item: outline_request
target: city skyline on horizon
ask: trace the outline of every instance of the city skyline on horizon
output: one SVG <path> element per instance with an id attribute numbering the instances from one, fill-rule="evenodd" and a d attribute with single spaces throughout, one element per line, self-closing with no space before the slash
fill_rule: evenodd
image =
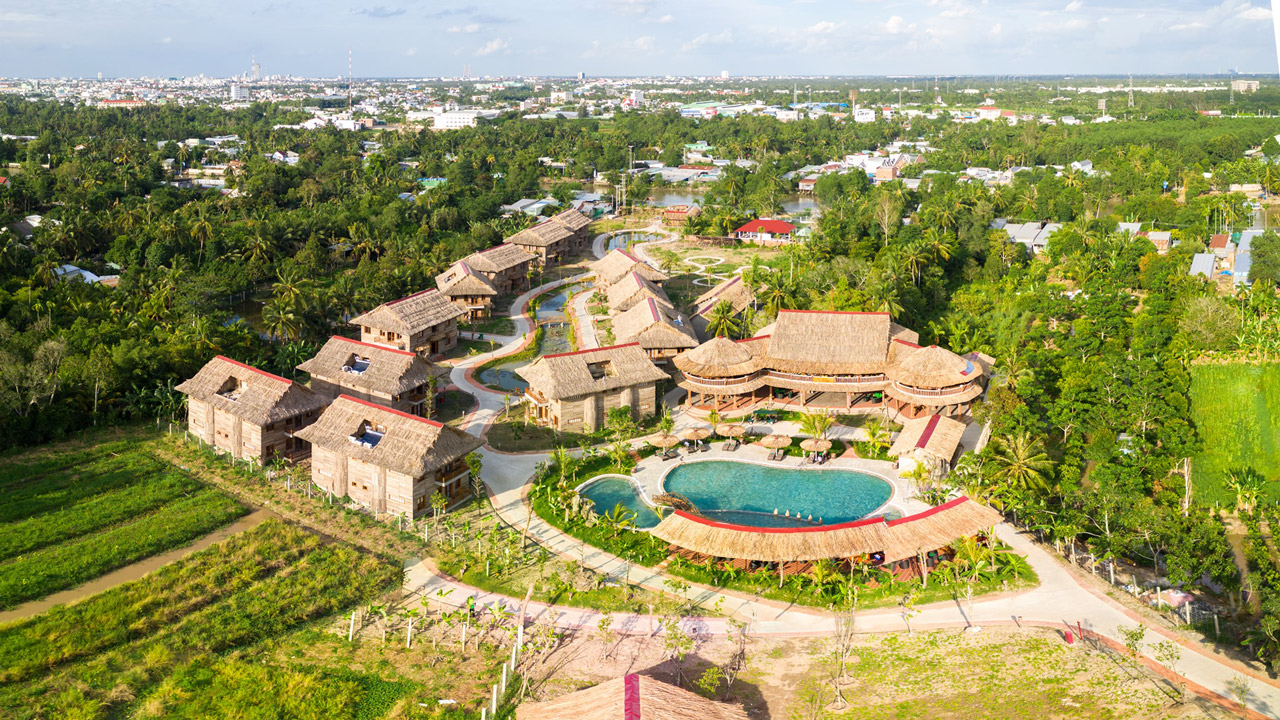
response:
<path id="1" fill-rule="evenodd" d="M 471 76 L 615 77 L 714 76 L 726 70 L 731 76 L 932 77 L 944 66 L 949 76 L 1082 76 L 1151 75 L 1276 74 L 1277 60 L 1271 8 L 1245 0 L 1229 0 L 1207 7 L 1190 0 L 1169 0 L 1156 9 L 1132 0 L 1096 3 L 1091 0 L 927 0 L 926 4 L 892 0 L 841 2 L 829 0 L 712 0 L 692 6 L 667 0 L 571 0 L 557 12 L 532 13 L 513 0 L 441 9 L 419 0 L 385 0 L 387 4 L 232 0 L 217 8 L 186 9 L 155 0 L 130 3 L 127 14 L 88 0 L 53 0 L 33 10 L 0 11 L 0 36 L 9 51 L 0 71 L 6 77 L 233 77 L 245 73 L 253 56 L 266 74 L 324 79 L 346 77 L 348 47 L 355 58 L 354 76 L 372 79 L 458 77 L 469 67 Z"/>

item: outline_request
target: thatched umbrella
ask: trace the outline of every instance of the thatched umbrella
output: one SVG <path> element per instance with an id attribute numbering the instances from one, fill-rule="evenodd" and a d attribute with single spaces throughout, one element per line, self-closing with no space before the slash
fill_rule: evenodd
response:
<path id="1" fill-rule="evenodd" d="M 763 437 L 759 440 L 759 444 L 767 448 L 776 449 L 784 448 L 790 446 L 793 440 L 790 436 L 774 434 L 770 434 Z"/>
<path id="2" fill-rule="evenodd" d="M 720 425 L 716 428 L 716 434 L 717 434 L 723 437 L 737 437 L 746 433 L 746 426 L 739 424 L 726 424 Z"/>
<path id="3" fill-rule="evenodd" d="M 666 449 L 670 448 L 680 443 L 680 439 L 674 435 L 661 433 L 646 439 L 649 444 L 659 448 Z"/>
<path id="4" fill-rule="evenodd" d="M 679 434 L 679 437 L 686 440 L 695 441 L 700 441 L 706 439 L 712 434 L 710 428 L 696 427 L 683 429 Z"/>
<path id="5" fill-rule="evenodd" d="M 822 452 L 832 448 L 832 443 L 830 440 L 818 438 L 808 438 L 801 442 L 800 447 L 807 452 Z"/>

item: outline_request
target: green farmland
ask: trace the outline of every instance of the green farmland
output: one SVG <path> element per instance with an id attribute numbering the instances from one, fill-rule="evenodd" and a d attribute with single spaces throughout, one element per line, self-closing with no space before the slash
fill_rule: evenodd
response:
<path id="1" fill-rule="evenodd" d="M 1235 497 L 1226 487 L 1229 475 L 1251 469 L 1266 479 L 1263 501 L 1267 503 L 1280 501 L 1280 363 L 1257 365 L 1237 363 L 1222 365 L 1196 365 L 1192 373 L 1192 413 L 1203 444 L 1201 454 L 1193 459 L 1193 475 L 1197 500 L 1202 504 L 1230 506 Z"/>

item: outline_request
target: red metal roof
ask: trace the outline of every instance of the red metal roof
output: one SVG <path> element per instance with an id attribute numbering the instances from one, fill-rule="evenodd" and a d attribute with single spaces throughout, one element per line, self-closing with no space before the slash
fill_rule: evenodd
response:
<path id="1" fill-rule="evenodd" d="M 756 219 L 748 222 L 735 231 L 739 233 L 767 233 L 775 235 L 791 234 L 797 227 L 785 221 L 766 219 Z"/>

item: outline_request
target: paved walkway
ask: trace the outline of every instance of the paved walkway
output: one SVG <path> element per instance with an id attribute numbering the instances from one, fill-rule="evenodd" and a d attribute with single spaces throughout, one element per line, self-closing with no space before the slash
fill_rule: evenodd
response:
<path id="1" fill-rule="evenodd" d="M 1040 585 L 1032 590 L 974 602 L 971 617 L 961 601 L 921 607 L 910 623 L 916 629 L 989 624 L 1034 624 L 1061 628 L 1078 627 L 1122 643 L 1120 629 L 1137 627 L 1142 618 L 1074 577 L 1066 565 L 1008 525 L 997 527 L 997 536 L 1025 557 L 1040 577 Z M 545 454 L 504 454 L 485 447 L 481 451 L 484 462 L 484 479 L 492 495 L 493 506 L 503 520 L 561 556 L 582 564 L 617 581 L 622 580 L 658 592 L 668 592 L 662 575 L 583 544 L 552 527 L 533 514 L 523 495 L 528 480 Z M 1245 675 L 1252 679 L 1246 704 L 1265 717 L 1280 717 L 1280 683 L 1161 628 L 1148 626 L 1145 654 L 1152 655 L 1151 645 L 1161 640 L 1175 640 L 1180 651 L 1179 672 L 1189 680 L 1223 697 L 1233 697 L 1228 682 Z M 682 595 L 705 606 L 718 607 L 724 616 L 750 621 L 753 635 L 811 636 L 831 634 L 836 620 L 827 614 L 704 587 L 692 587 Z M 479 591 L 437 574 L 428 562 L 415 562 L 406 567 L 406 590 L 460 607 L 471 594 L 485 605 L 497 603 L 518 611 L 520 600 Z M 480 405 L 466 420 L 463 429 L 479 437 L 503 407 L 501 394 L 479 387 L 469 379 L 467 370 L 490 358 L 516 352 L 527 339 L 518 337 L 496 351 L 466 359 L 453 369 L 453 383 L 476 396 Z M 529 617 L 545 619 L 566 630 L 596 626 L 601 613 L 586 609 L 554 607 L 534 603 L 528 607 Z M 860 612 L 857 623 L 861 632 L 893 632 L 907 629 L 903 615 L 894 609 Z M 613 627 L 635 633 L 657 632 L 652 618 L 634 615 L 616 615 Z M 723 633 L 727 626 L 723 618 L 690 618 L 683 621 L 687 630 L 703 633 Z M 583 279 L 579 276 L 530 291 L 516 300 L 514 308 L 524 308 L 530 297 L 549 288 Z M 518 336 L 529 332 L 528 320 L 513 311 Z M 702 421 L 677 412 L 677 426 L 704 425 Z M 793 424 L 780 422 L 767 427 L 771 432 L 794 432 Z"/>

